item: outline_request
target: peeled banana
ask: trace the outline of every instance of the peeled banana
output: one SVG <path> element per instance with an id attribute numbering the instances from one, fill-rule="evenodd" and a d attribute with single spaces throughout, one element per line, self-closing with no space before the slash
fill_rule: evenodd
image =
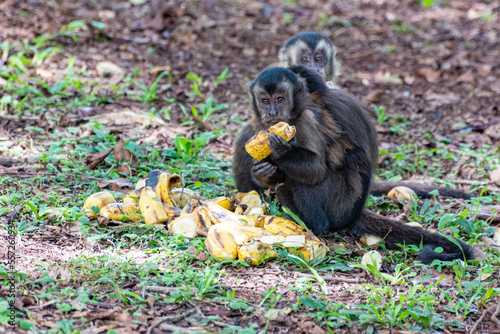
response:
<path id="1" fill-rule="evenodd" d="M 146 186 L 143 190 L 139 201 L 139 205 L 141 213 L 144 217 L 146 224 L 160 224 L 168 221 L 169 218 L 163 208 L 163 205 L 157 195 L 150 186 Z"/>
<path id="2" fill-rule="evenodd" d="M 103 191 L 90 195 L 85 202 L 83 206 L 83 210 L 88 218 L 97 218 L 97 214 L 92 209 L 92 207 L 97 207 L 99 210 L 108 204 L 112 203 L 116 203 L 116 201 L 111 193 L 107 191 Z"/>
<path id="3" fill-rule="evenodd" d="M 169 223 L 169 230 L 172 234 L 177 235 L 182 235 L 189 238 L 194 238 L 197 236 L 207 236 L 208 229 L 200 222 L 200 218 L 198 212 L 194 212 L 181 216 L 175 219 Z"/>
<path id="4" fill-rule="evenodd" d="M 110 203 L 100 209 L 100 215 L 110 220 L 125 221 L 138 221 L 143 219 L 142 215 L 138 213 L 140 209 L 138 204 L 134 203 Z"/>
<path id="5" fill-rule="evenodd" d="M 291 126 L 285 122 L 280 122 L 270 127 L 267 131 L 261 131 L 256 135 L 246 142 L 245 147 L 246 150 L 250 156 L 257 160 L 261 160 L 265 158 L 271 154 L 271 149 L 269 146 L 269 133 L 273 133 L 280 136 L 287 141 L 289 141 L 295 136 L 296 130 L 294 126 Z"/>

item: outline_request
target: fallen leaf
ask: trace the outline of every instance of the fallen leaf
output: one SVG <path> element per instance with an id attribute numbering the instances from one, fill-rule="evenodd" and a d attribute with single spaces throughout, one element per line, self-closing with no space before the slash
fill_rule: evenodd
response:
<path id="1" fill-rule="evenodd" d="M 126 145 L 124 141 L 120 138 L 115 146 L 114 151 L 114 156 L 116 161 L 118 162 L 122 162 L 129 163 L 133 166 L 136 166 L 138 162 L 137 158 L 132 152 L 125 148 Z"/>
<path id="2" fill-rule="evenodd" d="M 165 125 L 164 121 L 157 117 L 129 110 L 119 112 L 102 114 L 86 118 L 91 121 L 96 121 L 107 126 L 114 125 L 120 126 L 121 125 L 135 124 L 148 125 Z"/>
<path id="3" fill-rule="evenodd" d="M 485 129 L 484 134 L 490 137 L 492 140 L 496 141 L 500 141 L 500 123 L 496 124 L 494 124 Z"/>
<path id="4" fill-rule="evenodd" d="M 114 76 L 123 76 L 125 72 L 122 68 L 115 64 L 111 62 L 105 61 L 101 62 L 98 62 L 96 66 L 96 70 L 99 76 L 108 78 Z"/>
<path id="5" fill-rule="evenodd" d="M 498 168 L 491 172 L 490 175 L 490 180 L 494 182 L 498 185 L 500 185 L 500 167 L 498 167 Z"/>
<path id="6" fill-rule="evenodd" d="M 99 180 L 97 183 L 97 184 L 101 189 L 106 187 L 109 185 L 113 184 L 117 184 L 120 188 L 127 187 L 132 187 L 132 181 L 128 180 L 130 179 L 122 178 L 117 178 L 119 179 L 107 180 Z"/>
<path id="7" fill-rule="evenodd" d="M 476 246 L 474 247 L 473 248 L 473 253 L 475 260 L 482 261 L 485 255 L 485 252 L 484 252 Z"/>
<path id="8" fill-rule="evenodd" d="M 378 89 L 374 91 L 373 91 L 366 96 L 365 99 L 368 102 L 376 103 L 382 101 L 385 91 L 382 89 Z"/>
<path id="9" fill-rule="evenodd" d="M 440 75 L 441 75 L 440 71 L 434 71 L 428 68 L 422 68 L 420 69 L 415 69 L 414 72 L 416 76 L 424 79 L 428 82 L 434 82 L 439 79 Z"/>
<path id="10" fill-rule="evenodd" d="M 469 69 L 469 70 L 464 73 L 457 78 L 456 81 L 457 82 L 463 82 L 470 83 L 474 83 L 474 76 L 472 72 L 473 71 Z"/>
<path id="11" fill-rule="evenodd" d="M 114 148 L 111 148 L 106 151 L 100 153 L 94 154 L 89 155 L 87 159 L 88 160 L 87 167 L 92 170 L 94 170 L 100 164 L 104 161 L 106 157 L 110 154 L 113 149 Z"/>
<path id="12" fill-rule="evenodd" d="M 486 77 L 491 73 L 492 67 L 489 65 L 481 65 L 477 67 L 477 72 L 480 76 L 485 77 Z"/>

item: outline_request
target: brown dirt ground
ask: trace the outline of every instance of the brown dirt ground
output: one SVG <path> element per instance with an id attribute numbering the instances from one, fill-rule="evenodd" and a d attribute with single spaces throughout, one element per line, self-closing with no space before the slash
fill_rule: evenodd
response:
<path id="1" fill-rule="evenodd" d="M 206 93 L 214 94 L 219 102 L 231 104 L 230 114 L 247 119 L 247 83 L 266 67 L 275 64 L 279 48 L 290 37 L 299 31 L 314 30 L 329 35 L 337 47 L 344 70 L 338 83 L 368 105 L 385 105 L 388 115 L 400 114 L 411 120 L 407 139 L 390 134 L 386 126 L 379 127 L 380 146 L 390 147 L 410 142 L 426 145 L 425 132 L 451 139 L 451 146 L 469 142 L 479 148 L 482 144 L 499 145 L 498 136 L 492 135 L 500 122 L 500 45 L 499 2 L 453 1 L 449 6 L 424 9 L 415 1 L 360 0 L 331 2 L 319 0 L 307 1 L 289 1 L 285 7 L 278 1 L 226 1 L 208 0 L 193 2 L 151 0 L 144 5 L 136 6 L 127 1 L 80 1 L 8 0 L 0 3 L 0 40 L 17 41 L 59 31 L 61 27 L 77 19 L 107 23 L 104 32 L 95 31 L 88 25 L 78 33 L 78 42 L 59 36 L 64 52 L 53 57 L 38 68 L 54 73 L 65 71 L 67 55 L 77 56 L 76 67 L 85 69 L 97 81 L 95 67 L 98 62 L 106 60 L 119 65 L 128 73 L 137 67 L 143 72 L 139 77 L 150 85 L 162 69 L 168 69 L 173 75 L 172 86 L 162 88 L 162 98 L 152 104 L 159 109 L 168 105 L 167 99 L 172 97 L 189 105 L 189 80 L 184 77 L 192 71 L 212 80 L 227 66 L 233 76 L 217 88 L 203 87 Z M 19 246 L 23 269 L 35 275 L 32 264 L 38 261 L 49 261 L 62 265 L 69 257 L 101 251 L 92 248 L 71 231 L 62 230 L 25 238 Z M 235 270 L 222 283 L 237 290 L 238 296 L 253 300 L 271 287 L 282 284 L 277 290 L 283 294 L 283 301 L 276 308 L 284 307 L 297 296 L 288 288 L 297 280 L 297 273 L 284 271 L 278 265 L 270 264 L 264 268 Z M 293 313 L 280 316 L 267 330 L 273 333 L 323 333 L 312 317 Z M 173 129 L 191 134 L 197 130 L 180 129 L 179 124 L 184 117 L 177 105 L 172 111 L 172 120 L 152 130 L 144 141 L 156 140 L 162 146 L 171 146 L 173 137 L 161 135 Z M 328 281 L 328 298 L 348 304 L 356 275 L 340 275 Z M 205 315 L 219 315 L 225 320 L 216 324 L 221 328 L 231 324 L 247 324 L 249 320 L 236 311 L 228 311 L 208 302 L 200 307 Z M 103 316 L 97 322 L 100 326 L 127 323 L 124 327 L 110 326 L 121 333 L 144 331 L 144 326 L 134 326 L 129 318 L 123 319 L 123 313 L 113 310 L 113 315 Z M 132 99 L 94 108 L 93 114 L 113 113 L 124 109 L 140 110 L 144 107 Z M 226 135 L 210 144 L 209 151 L 231 154 L 232 135 Z M 4 129 L 12 134 L 20 133 L 23 126 L 18 120 L 0 119 Z M 477 180 L 470 170 L 454 164 L 449 170 L 460 168 L 459 174 L 448 174 L 452 179 Z M 37 320 L 49 327 L 56 319 L 46 320 L 47 312 L 36 306 Z M 156 315 L 183 310 L 161 310 L 155 307 L 150 316 L 140 319 L 151 324 Z M 210 120 L 235 132 L 239 125 L 217 118 Z M 499 332 L 492 321 L 484 319 L 482 333 Z M 77 124 L 80 113 L 75 110 L 66 125 Z M 319 26 L 324 14 L 332 19 L 329 25 Z M 405 33 L 394 29 L 395 24 L 412 30 Z M 256 314 L 259 325 L 265 325 L 267 318 Z M 360 274 L 360 282 L 370 283 L 370 276 Z M 469 328 L 480 317 L 479 313 L 468 320 Z M 38 120 L 27 120 L 24 125 L 37 125 Z M 5 237 L 1 236 L 0 249 L 4 250 Z M 457 130 L 462 128 L 473 130 L 464 134 Z M 492 21 L 480 17 L 489 13 Z M 291 22 L 286 19 L 291 13 L 294 17 Z M 221 112 L 217 116 L 228 116 L 228 112 Z M 189 326 L 184 320 L 179 326 Z M 67 274 L 59 271 L 60 278 Z M 466 333 L 455 330 L 449 333 Z"/>

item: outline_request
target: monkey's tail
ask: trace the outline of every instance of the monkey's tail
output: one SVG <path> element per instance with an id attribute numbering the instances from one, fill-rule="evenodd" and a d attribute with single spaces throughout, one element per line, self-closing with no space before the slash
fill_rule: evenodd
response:
<path id="1" fill-rule="evenodd" d="M 417 259 L 426 264 L 432 263 L 435 258 L 444 261 L 450 261 L 454 259 L 464 259 L 468 260 L 474 258 L 472 247 L 460 240 L 456 239 L 451 240 L 437 232 L 432 232 L 419 227 L 410 226 L 402 222 L 383 217 L 365 209 L 351 230 L 355 234 L 361 236 L 365 234 L 370 234 L 378 236 L 384 240 L 388 248 L 393 249 L 399 249 L 396 244 L 407 245 L 424 245 Z M 443 251 L 439 253 L 434 250 L 438 247 L 443 248 Z"/>
<path id="2" fill-rule="evenodd" d="M 472 196 L 466 192 L 448 187 L 440 187 L 409 182 L 384 182 L 378 181 L 376 182 L 372 182 L 370 193 L 375 196 L 381 196 L 385 195 L 393 188 L 399 186 L 405 186 L 415 191 L 419 198 L 432 198 L 430 192 L 434 190 L 438 190 L 441 197 L 442 196 L 456 198 L 470 199 Z"/>

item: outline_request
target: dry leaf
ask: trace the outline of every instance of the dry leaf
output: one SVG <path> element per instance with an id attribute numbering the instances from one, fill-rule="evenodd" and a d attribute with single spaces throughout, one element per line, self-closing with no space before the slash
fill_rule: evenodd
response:
<path id="1" fill-rule="evenodd" d="M 473 71 L 469 69 L 469 70 L 464 73 L 457 78 L 456 81 L 457 82 L 463 82 L 470 83 L 474 83 L 474 76 L 472 72 Z"/>
<path id="2" fill-rule="evenodd" d="M 125 178 L 117 178 L 119 179 L 109 180 L 102 180 L 102 179 L 98 181 L 97 185 L 102 189 L 112 184 L 117 184 L 120 188 L 127 187 L 132 187 L 132 181 L 129 180 Z"/>
<path id="3" fill-rule="evenodd" d="M 94 170 L 100 164 L 104 161 L 106 157 L 110 154 L 113 149 L 114 148 L 111 148 L 106 151 L 100 153 L 94 154 L 90 154 L 87 159 L 88 160 L 87 165 L 88 168 L 92 170 Z"/>
<path id="4" fill-rule="evenodd" d="M 99 76 L 109 78 L 107 77 L 118 76 L 123 76 L 125 72 L 122 68 L 115 64 L 111 62 L 105 61 L 103 62 L 98 62 L 96 66 L 96 70 Z"/>
<path id="5" fill-rule="evenodd" d="M 416 76 L 424 79 L 428 82 L 434 82 L 438 80 L 441 74 L 440 71 L 434 71 L 428 68 L 421 68 L 423 69 L 418 69 L 414 70 L 414 72 Z"/>
<path id="6" fill-rule="evenodd" d="M 129 110 L 119 112 L 102 114 L 86 118 L 91 121 L 96 121 L 107 126 L 114 125 L 120 126 L 121 125 L 135 124 L 148 125 L 165 125 L 164 121 L 157 117 L 151 116 L 148 114 L 144 114 L 136 112 Z"/>
<path id="7" fill-rule="evenodd" d="M 500 167 L 498 167 L 498 168 L 491 172 L 489 176 L 490 176 L 490 180 L 498 185 L 500 185 Z"/>
<path id="8" fill-rule="evenodd" d="M 137 165 L 138 161 L 137 157 L 131 152 L 127 149 L 125 147 L 126 145 L 124 141 L 120 138 L 114 149 L 114 156 L 116 161 L 118 162 L 122 162 L 129 163 L 133 166 Z"/>

